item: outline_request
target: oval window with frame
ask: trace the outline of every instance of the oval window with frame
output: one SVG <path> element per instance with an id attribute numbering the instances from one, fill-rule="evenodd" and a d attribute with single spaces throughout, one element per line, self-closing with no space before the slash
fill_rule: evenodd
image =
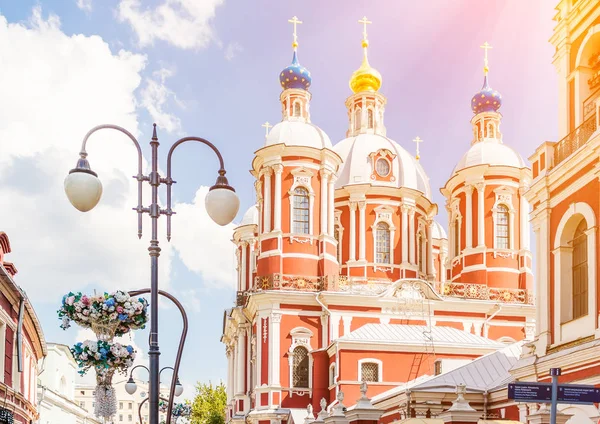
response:
<path id="1" fill-rule="evenodd" d="M 376 161 L 376 172 L 379 176 L 383 177 L 387 177 L 390 173 L 390 162 L 385 158 L 379 157 Z"/>

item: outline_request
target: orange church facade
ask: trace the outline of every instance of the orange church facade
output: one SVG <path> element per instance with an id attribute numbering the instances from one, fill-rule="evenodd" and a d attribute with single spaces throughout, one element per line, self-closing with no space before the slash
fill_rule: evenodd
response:
<path id="1" fill-rule="evenodd" d="M 384 123 L 386 98 L 380 91 L 382 76 L 369 64 L 365 17 L 362 45 L 363 62 L 350 78 L 351 95 L 345 101 L 349 118 L 344 139 L 333 145 L 328 135 L 311 121 L 311 73 L 299 63 L 295 32 L 292 64 L 279 73 L 282 120 L 268 131 L 263 146 L 257 149 L 251 171 L 255 179 L 256 205 L 249 209 L 232 236 L 237 248 L 238 289 L 236 306 L 225 312 L 223 337 L 228 359 L 228 422 L 264 424 L 303 422 L 308 408 L 318 412 L 324 405 L 332 417 L 344 405 L 352 406 L 366 397 L 361 383 L 367 382 L 369 395 L 377 397 L 430 375 L 442 374 L 503 349 L 512 343 L 533 339 L 535 333 L 532 262 L 529 240 L 528 203 L 523 194 L 532 179 L 531 171 L 520 156 L 504 143 L 501 132 L 501 95 L 489 86 L 486 54 L 484 86 L 473 97 L 472 139 L 465 141 L 465 154 L 442 189 L 447 201 L 449 237 L 441 224 L 435 221 L 439 206 L 432 202 L 430 181 L 418 158 L 388 136 Z"/>

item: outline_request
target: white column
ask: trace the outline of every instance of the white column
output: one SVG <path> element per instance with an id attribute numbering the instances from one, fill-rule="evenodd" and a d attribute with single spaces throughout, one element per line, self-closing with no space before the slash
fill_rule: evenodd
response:
<path id="1" fill-rule="evenodd" d="M 445 284 L 446 280 L 446 270 L 445 265 L 446 255 L 441 252 L 442 247 L 440 245 L 440 255 L 439 259 L 440 263 L 440 282 Z"/>
<path id="2" fill-rule="evenodd" d="M 256 271 L 255 266 L 254 253 L 255 244 L 255 240 L 251 240 L 249 243 L 250 252 L 249 253 L 249 260 L 250 262 L 248 267 L 249 269 L 249 275 L 248 280 L 247 289 L 250 289 L 253 284 L 252 278 L 252 274 Z"/>
<path id="3" fill-rule="evenodd" d="M 265 168 L 264 175 L 264 232 L 267 233 L 271 231 L 271 172 L 271 168 Z"/>
<path id="4" fill-rule="evenodd" d="M 408 210 L 409 210 L 408 206 L 403 204 L 401 208 L 402 215 L 401 216 L 402 221 L 401 234 L 402 245 L 401 249 L 401 263 L 406 264 L 408 260 Z"/>
<path id="5" fill-rule="evenodd" d="M 520 216 L 520 244 L 519 248 L 522 250 L 529 250 L 529 224 L 528 220 L 529 208 L 529 204 L 527 200 L 524 195 L 527 188 L 522 186 L 519 190 L 520 200 L 519 208 Z"/>
<path id="6" fill-rule="evenodd" d="M 241 395 L 245 394 L 245 332 L 242 328 L 238 332 L 236 351 L 236 389 L 235 391 L 236 395 Z"/>
<path id="7" fill-rule="evenodd" d="M 352 316 L 343 316 L 342 319 L 343 319 L 344 335 L 343 333 L 344 336 L 350 333 L 351 332 L 351 328 Z"/>
<path id="8" fill-rule="evenodd" d="M 327 232 L 332 238 L 334 235 L 334 214 L 335 209 L 334 186 L 334 179 L 335 179 L 334 175 L 330 175 L 328 186 L 328 228 Z"/>
<path id="9" fill-rule="evenodd" d="M 321 221 L 320 230 L 320 234 L 326 234 L 328 225 L 327 223 L 328 215 L 328 183 L 329 171 L 321 170 L 321 190 L 320 197 L 321 195 L 320 204 L 320 218 L 321 216 L 320 223 Z"/>
<path id="10" fill-rule="evenodd" d="M 484 208 L 484 199 L 485 183 L 478 183 L 476 187 L 478 192 L 478 247 L 485 247 L 485 231 Z"/>
<path id="11" fill-rule="evenodd" d="M 246 290 L 248 289 L 248 285 L 247 283 L 248 279 L 247 272 L 247 244 L 249 244 L 245 241 L 241 241 L 241 288 L 242 290 Z"/>
<path id="12" fill-rule="evenodd" d="M 360 229 L 359 238 L 359 260 L 366 260 L 366 201 L 360 201 L 359 204 L 359 231 Z"/>
<path id="13" fill-rule="evenodd" d="M 228 366 L 227 391 L 227 398 L 228 404 L 233 398 L 233 380 L 234 376 L 233 357 L 233 350 L 229 344 L 226 349 L 226 354 L 227 356 Z"/>
<path id="14" fill-rule="evenodd" d="M 245 359 L 246 367 L 246 393 L 250 393 L 252 390 L 251 384 L 252 378 L 252 363 L 251 361 L 252 357 L 251 334 L 251 329 L 249 325 L 245 328 L 246 342 L 246 361 Z M 247 411 L 250 409 L 250 405 L 248 401 L 244 401 L 244 410 Z"/>
<path id="15" fill-rule="evenodd" d="M 427 276 L 433 276 L 435 272 L 434 268 L 433 259 L 433 254 L 432 233 L 432 229 L 433 221 L 428 219 L 427 224 Z"/>
<path id="16" fill-rule="evenodd" d="M 550 341 L 551 326 L 549 313 L 550 299 L 550 277 L 549 273 L 550 263 L 549 222 L 550 214 L 548 210 L 542 211 L 534 228 L 536 236 L 536 274 L 535 272 L 537 297 L 536 301 L 537 311 L 536 318 L 537 332 L 542 346 L 538 346 L 539 350 L 543 350 L 542 355 Z M 556 314 L 560 313 L 557 308 Z M 555 319 L 559 320 L 558 315 Z"/>
<path id="17" fill-rule="evenodd" d="M 270 315 L 269 330 L 269 385 L 274 386 L 280 386 L 280 331 L 281 313 L 273 313 Z"/>
<path id="18" fill-rule="evenodd" d="M 283 167 L 284 166 L 280 164 L 278 164 L 273 166 L 275 176 L 274 191 L 274 224 L 273 231 L 281 231 L 281 205 L 282 197 L 281 182 Z"/>
<path id="19" fill-rule="evenodd" d="M 330 318 L 331 337 L 331 341 L 333 341 L 339 338 L 339 324 L 341 317 L 342 316 L 332 314 Z"/>
<path id="20" fill-rule="evenodd" d="M 322 337 L 321 344 L 320 348 L 324 348 L 328 346 L 328 336 L 329 330 L 328 326 L 329 322 L 329 317 L 326 313 L 322 313 L 321 317 Z"/>
<path id="21" fill-rule="evenodd" d="M 263 363 L 262 359 L 263 333 L 263 323 L 264 315 L 258 314 L 256 321 L 256 380 L 254 384 L 258 387 L 262 385 L 262 369 Z M 260 402 L 260 395 L 256 395 L 256 404 L 258 405 Z"/>
<path id="22" fill-rule="evenodd" d="M 349 261 L 355 261 L 356 257 L 356 210 L 357 206 L 356 202 L 349 202 L 349 209 L 350 213 L 349 220 L 350 231 L 349 238 Z"/>
<path id="23" fill-rule="evenodd" d="M 472 198 L 473 186 L 467 185 L 465 186 L 466 202 L 466 208 L 465 212 L 466 216 L 466 243 L 465 248 L 472 248 L 472 221 L 473 213 L 472 202 Z"/>
<path id="24" fill-rule="evenodd" d="M 416 264 L 415 245 L 416 238 L 415 225 L 415 208 L 411 207 L 409 210 L 408 214 L 409 240 L 409 264 Z M 393 239 L 392 242 L 393 244 Z"/>

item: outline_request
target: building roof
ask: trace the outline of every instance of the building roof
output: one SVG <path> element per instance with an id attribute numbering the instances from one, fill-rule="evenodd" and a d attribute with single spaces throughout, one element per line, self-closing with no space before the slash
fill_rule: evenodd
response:
<path id="1" fill-rule="evenodd" d="M 334 146 L 334 151 L 339 154 L 343 161 L 335 185 L 337 189 L 346 186 L 356 184 L 370 184 L 385 187 L 399 188 L 404 187 L 422 192 L 425 197 L 431 200 L 431 191 L 429 179 L 419 162 L 399 144 L 387 137 L 379 134 L 360 134 L 344 139 Z M 391 165 L 391 170 L 394 180 L 388 181 L 376 181 L 371 177 L 375 172 L 370 154 L 383 149 L 390 151 L 394 156 Z"/>
<path id="2" fill-rule="evenodd" d="M 443 392 L 449 389 L 454 390 L 458 384 L 466 384 L 467 390 L 476 391 L 492 390 L 506 385 L 514 379 L 509 372 L 511 368 L 518 360 L 521 353 L 523 342 L 518 342 L 507 346 L 504 348 L 478 358 L 464 365 L 453 370 L 434 377 L 412 387 L 410 391 L 430 391 Z"/>
<path id="3" fill-rule="evenodd" d="M 425 333 L 430 329 L 426 326 L 412 325 L 384 324 L 367 324 L 354 331 L 341 337 L 339 341 L 386 342 L 412 344 L 423 344 L 429 340 Z M 460 344 L 464 346 L 492 348 L 501 348 L 504 344 L 451 327 L 431 326 L 431 338 L 435 346 L 452 345 Z"/>
<path id="4" fill-rule="evenodd" d="M 481 141 L 473 144 L 460 160 L 453 171 L 455 173 L 463 169 L 479 165 L 506 166 L 518 168 L 526 168 L 527 166 L 520 154 L 510 147 L 496 140 L 489 140 L 487 141 Z"/>
<path id="5" fill-rule="evenodd" d="M 332 148 L 332 144 L 329 137 L 322 129 L 311 123 L 298 120 L 285 120 L 276 124 L 271 130 L 266 138 L 265 146 L 269 146 L 279 144 L 284 144 L 287 146 L 302 146 L 311 147 L 319 149 L 326 148 Z"/>

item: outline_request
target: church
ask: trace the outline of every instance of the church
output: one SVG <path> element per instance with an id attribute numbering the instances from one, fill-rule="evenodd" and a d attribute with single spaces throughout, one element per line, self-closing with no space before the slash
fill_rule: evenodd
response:
<path id="1" fill-rule="evenodd" d="M 312 74 L 300 64 L 296 28 L 301 22 L 295 17 L 290 20 L 294 27 L 292 62 L 279 73 L 281 121 L 272 127 L 266 123 L 266 140 L 257 147 L 251 168 L 255 181 L 256 201 L 232 233 L 237 255 L 237 297 L 235 306 L 225 311 L 222 338 L 228 358 L 228 423 L 277 424 L 376 422 L 388 423 L 422 417 L 441 423 L 501 419 L 525 422 L 543 411 L 507 400 L 506 385 L 516 378 L 531 382 L 548 378 L 548 368 L 557 364 L 548 359 L 540 370 L 537 364 L 546 353 L 565 359 L 569 348 L 584 336 L 598 358 L 598 308 L 596 286 L 596 266 L 587 265 L 567 282 L 553 282 L 583 260 L 570 239 L 586 234 L 587 261 L 596 261 L 596 221 L 598 217 L 598 149 L 600 133 L 582 161 L 568 156 L 586 141 L 545 143 L 532 156 L 533 170 L 502 136 L 502 94 L 490 85 L 487 51 L 490 46 L 484 42 L 483 81 L 474 81 L 470 120 L 473 138 L 464 142 L 464 154 L 441 189 L 449 221 L 437 222 L 438 205 L 433 202 L 429 179 L 417 155 L 412 155 L 386 132 L 382 75 L 368 62 L 367 18 L 362 18 L 362 64 L 349 76 L 348 123 L 343 139 L 334 143 L 313 121 L 310 111 Z M 567 72 L 574 55 L 581 61 L 600 57 L 600 26 L 600 6 L 593 1 L 578 0 L 582 7 L 572 8 L 572 0 L 560 2 L 558 16 L 569 20 L 566 29 L 559 23 L 552 42 L 562 47 L 576 13 L 580 20 L 578 48 L 557 50 L 557 66 Z M 563 114 L 565 134 L 597 120 L 600 94 L 574 89 L 571 75 L 561 90 L 561 102 L 573 101 Z M 585 176 L 596 196 L 592 207 L 573 202 L 583 183 L 567 178 L 565 171 Z M 536 293 L 530 242 L 530 204 L 536 237 Z M 574 81 L 587 86 L 592 71 L 587 66 Z M 553 208 L 570 211 L 565 219 L 548 212 Z M 582 366 L 592 367 L 590 355 L 580 358 Z M 587 108 L 580 108 L 583 100 L 593 105 Z M 590 7 L 584 20 L 582 8 Z M 581 381 L 579 373 L 571 381 Z"/>

